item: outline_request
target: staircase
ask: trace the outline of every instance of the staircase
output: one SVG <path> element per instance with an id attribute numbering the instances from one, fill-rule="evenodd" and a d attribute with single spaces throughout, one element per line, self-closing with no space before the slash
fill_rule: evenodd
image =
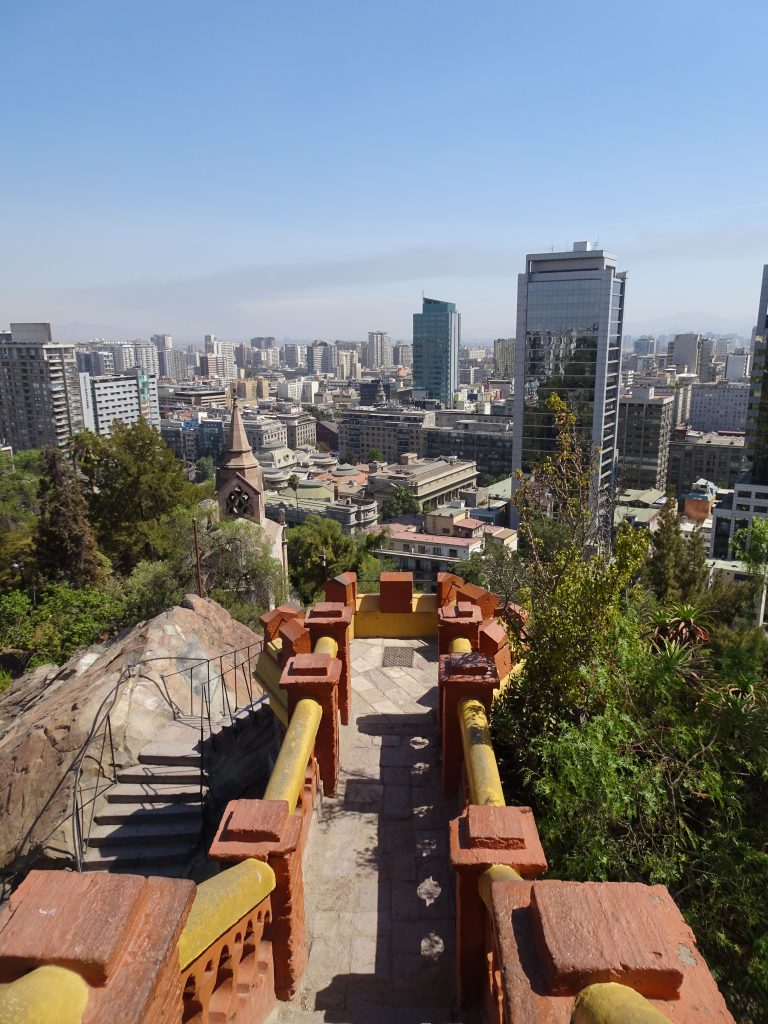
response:
<path id="1" fill-rule="evenodd" d="M 117 770 L 117 784 L 107 789 L 97 807 L 86 843 L 83 870 L 147 871 L 180 875 L 185 875 L 202 835 L 203 825 L 203 803 L 207 790 L 207 781 L 202 766 L 200 719 L 180 718 L 164 728 L 160 735 L 141 751 L 138 764 Z M 203 740 L 210 738 L 211 729 L 204 723 Z M 225 723 L 215 723 L 214 728 L 219 733 Z"/>

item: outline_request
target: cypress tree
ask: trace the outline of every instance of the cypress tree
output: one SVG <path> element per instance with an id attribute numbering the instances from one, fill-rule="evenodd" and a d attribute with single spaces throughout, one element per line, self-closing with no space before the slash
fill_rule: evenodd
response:
<path id="1" fill-rule="evenodd" d="M 680 532 L 680 522 L 674 496 L 669 493 L 658 517 L 659 527 L 651 535 L 651 554 L 646 564 L 645 571 L 646 581 L 663 605 L 679 601 L 682 595 L 680 573 L 686 559 L 685 542 Z"/>
<path id="2" fill-rule="evenodd" d="M 58 449 L 44 448 L 41 455 L 43 473 L 39 487 L 40 512 L 35 534 L 35 559 L 38 572 L 44 580 L 54 583 L 67 583 L 77 589 L 98 584 L 104 574 L 93 532 L 88 518 L 87 505 L 75 474 Z"/>

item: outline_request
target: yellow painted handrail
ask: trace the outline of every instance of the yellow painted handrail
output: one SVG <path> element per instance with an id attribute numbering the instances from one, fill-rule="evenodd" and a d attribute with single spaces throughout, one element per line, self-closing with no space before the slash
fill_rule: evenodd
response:
<path id="1" fill-rule="evenodd" d="M 449 648 L 449 653 L 453 654 L 464 653 L 472 653 L 472 647 L 471 643 L 467 638 L 461 637 L 456 637 L 450 641 Z"/>
<path id="2" fill-rule="evenodd" d="M 479 700 L 472 698 L 465 698 L 459 702 L 458 713 L 470 799 L 470 803 L 475 804 L 501 807 L 506 806 L 497 764 L 492 744 L 485 708 Z"/>
<path id="3" fill-rule="evenodd" d="M 663 1014 L 644 997 L 628 986 L 612 982 L 593 984 L 581 991 L 575 1001 L 571 1018 L 571 1024 L 669 1024 L 669 1018 Z"/>
<path id="4" fill-rule="evenodd" d="M 251 859 L 241 862 L 214 876 L 198 885 L 191 911 L 179 940 L 179 962 L 181 971 L 186 968 L 210 946 L 267 897 L 275 888 L 275 876 L 271 867 L 265 863 Z"/>
<path id="5" fill-rule="evenodd" d="M 297 703 L 292 716 L 276 762 L 264 795 L 264 799 L 288 801 L 290 814 L 294 812 L 303 786 L 307 766 L 313 750 L 322 714 L 321 705 L 313 699 L 305 698 Z"/>
<path id="6" fill-rule="evenodd" d="M 15 981 L 0 985 L 0 1024 L 81 1024 L 89 994 L 88 986 L 81 976 L 69 969 L 52 965 L 44 965 L 28 973 Z"/>
<path id="7" fill-rule="evenodd" d="M 492 911 L 491 892 L 491 887 L 494 881 L 523 881 L 522 876 L 513 868 L 507 865 L 493 864 L 480 875 L 478 882 L 479 894 L 489 913 Z"/>

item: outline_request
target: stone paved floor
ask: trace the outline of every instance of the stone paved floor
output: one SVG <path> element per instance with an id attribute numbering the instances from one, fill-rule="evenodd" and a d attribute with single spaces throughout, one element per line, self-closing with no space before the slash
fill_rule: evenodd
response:
<path id="1" fill-rule="evenodd" d="M 440 1024 L 458 1019 L 451 1011 L 453 984 L 454 904 L 447 845 L 447 822 L 456 809 L 446 806 L 442 796 L 436 725 L 437 646 L 422 641 L 356 640 L 352 642 L 353 681 L 352 722 L 341 730 L 341 776 L 338 797 L 325 800 L 315 822 L 305 861 L 307 925 L 311 945 L 307 971 L 296 1003 L 279 1005 L 276 1022 L 338 1022 L 342 1024 Z M 381 668 L 385 645 L 413 648 L 413 668 Z"/>

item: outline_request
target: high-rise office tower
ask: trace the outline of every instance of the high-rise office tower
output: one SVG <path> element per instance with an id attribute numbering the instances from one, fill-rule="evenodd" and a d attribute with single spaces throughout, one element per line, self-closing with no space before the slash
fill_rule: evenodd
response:
<path id="1" fill-rule="evenodd" d="M 158 350 L 158 352 L 171 350 L 173 346 L 172 343 L 172 336 L 164 334 L 151 336 L 151 340 Z"/>
<path id="2" fill-rule="evenodd" d="M 745 441 L 745 460 L 746 471 L 737 481 L 732 495 L 717 504 L 713 512 L 710 554 L 717 558 L 734 557 L 733 543 L 738 531 L 749 528 L 754 517 L 768 518 L 765 510 L 768 506 L 768 359 L 765 352 L 768 347 L 768 265 L 764 265 L 756 328 L 754 333 L 752 366 Z"/>
<path id="3" fill-rule="evenodd" d="M 453 396 L 458 386 L 458 371 L 460 336 L 460 314 L 453 303 L 423 297 L 422 313 L 413 314 L 413 390 L 424 390 L 428 398 L 439 400 L 448 408 L 452 407 Z"/>
<path id="4" fill-rule="evenodd" d="M 85 428 L 79 386 L 79 378 L 74 345 L 54 344 L 49 323 L 13 323 L 9 334 L 5 332 L 0 336 L 0 438 L 18 450 L 38 448 L 44 445 L 64 447 L 71 435 Z"/>
<path id="5" fill-rule="evenodd" d="M 368 348 L 367 365 L 371 368 L 376 369 L 382 367 L 387 367 L 392 365 L 392 348 L 389 333 L 384 331 L 374 331 L 368 333 Z"/>
<path id="6" fill-rule="evenodd" d="M 499 338 L 494 340 L 494 371 L 496 375 L 504 379 L 512 380 L 514 374 L 515 338 Z"/>
<path id="7" fill-rule="evenodd" d="M 667 365 L 675 365 L 680 373 L 686 372 L 698 375 L 701 369 L 702 347 L 702 340 L 700 335 L 691 333 L 676 334 L 669 346 Z"/>
<path id="8" fill-rule="evenodd" d="M 557 394 L 566 401 L 576 416 L 578 430 L 599 451 L 595 485 L 601 489 L 612 486 L 615 462 L 621 350 L 626 273 L 617 271 L 617 256 L 601 250 L 594 250 L 589 242 L 576 242 L 572 251 L 527 255 L 525 273 L 519 274 L 515 371 L 513 469 L 530 473 L 539 461 L 554 449 L 553 415 L 545 406 L 550 395 Z"/>

